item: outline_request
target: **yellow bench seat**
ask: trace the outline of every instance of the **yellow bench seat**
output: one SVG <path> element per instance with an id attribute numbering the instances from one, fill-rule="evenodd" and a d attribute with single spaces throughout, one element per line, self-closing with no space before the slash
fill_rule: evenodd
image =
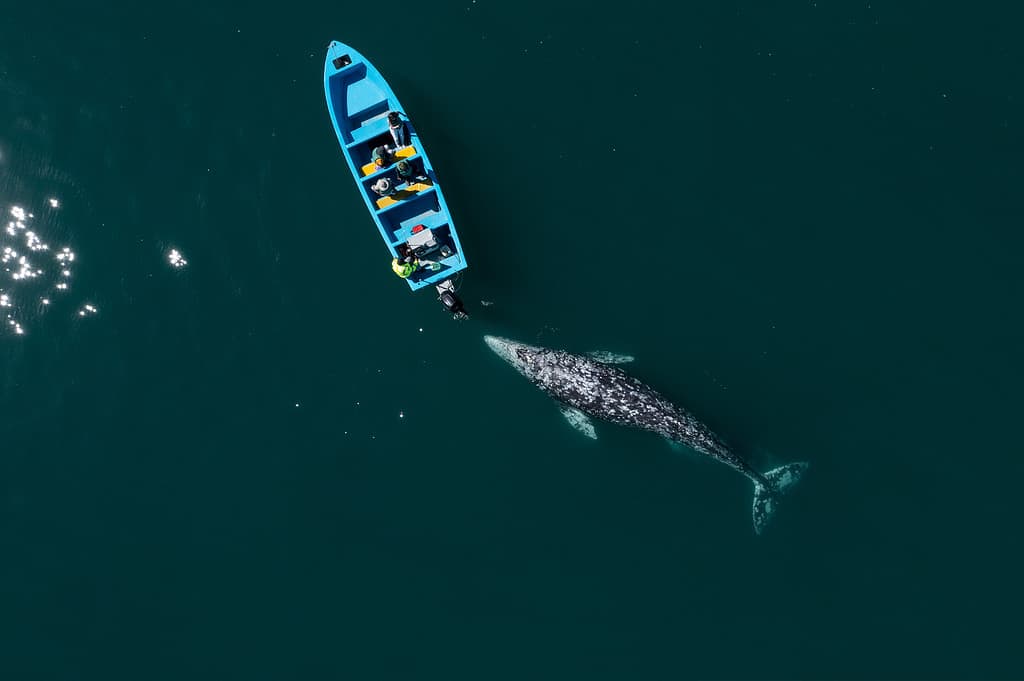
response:
<path id="1" fill-rule="evenodd" d="M 379 210 L 400 202 L 405 199 L 415 195 L 419 192 L 429 189 L 432 185 L 422 182 L 417 182 L 407 186 L 406 188 L 399 190 L 388 196 L 382 197 L 376 200 Z"/>

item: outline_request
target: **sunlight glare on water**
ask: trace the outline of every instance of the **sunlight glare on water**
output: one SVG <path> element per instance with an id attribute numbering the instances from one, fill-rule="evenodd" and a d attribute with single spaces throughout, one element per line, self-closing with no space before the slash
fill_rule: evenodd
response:
<path id="1" fill-rule="evenodd" d="M 70 290 L 69 282 L 73 277 L 76 254 L 70 247 L 62 246 L 51 255 L 51 247 L 44 235 L 31 226 L 35 215 L 23 206 L 13 204 L 8 211 L 10 218 L 0 236 L 0 265 L 3 269 L 0 285 L 0 307 L 4 316 L 3 330 L 15 335 L 25 335 L 29 325 L 51 306 L 53 295 L 67 295 Z M 95 315 L 98 311 L 90 302 L 78 308 L 78 317 Z M 49 198 L 49 204 L 53 209 L 60 206 L 59 198 Z"/>
<path id="2" fill-rule="evenodd" d="M 172 248 L 167 255 L 169 264 L 175 268 L 182 268 L 187 266 L 188 262 L 180 252 L 176 249 Z"/>

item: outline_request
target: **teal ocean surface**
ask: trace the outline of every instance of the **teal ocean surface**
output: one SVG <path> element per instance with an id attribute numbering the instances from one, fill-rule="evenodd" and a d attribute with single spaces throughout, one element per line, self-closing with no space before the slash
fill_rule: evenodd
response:
<path id="1" fill-rule="evenodd" d="M 1019 11 L 937 3 L 716 2 L 607 4 L 522 2 L 234 4 L 214 2 L 181 5 L 9 3 L 0 15 L 0 679 L 9 680 L 218 679 L 1021 679 L 1021 383 L 1023 81 Z M 323 58 L 330 39 L 355 45 L 390 79 L 435 163 L 470 263 L 460 290 L 472 318 L 453 322 L 427 290 L 414 294 L 398 279 L 339 150 L 323 99 Z M 671 447 L 654 434 L 598 423 L 596 442 L 571 429 L 550 400 L 487 349 L 485 333 L 580 353 L 600 350 L 636 356 L 628 371 L 696 414 L 761 470 L 802 459 L 812 467 L 761 537 L 753 535 L 750 484 L 728 467 Z"/>

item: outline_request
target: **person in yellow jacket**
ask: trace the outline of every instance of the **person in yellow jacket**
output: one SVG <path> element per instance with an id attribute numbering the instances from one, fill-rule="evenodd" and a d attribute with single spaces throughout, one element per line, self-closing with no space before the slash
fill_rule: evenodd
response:
<path id="1" fill-rule="evenodd" d="M 395 257 L 392 262 L 392 269 L 399 277 L 405 279 L 412 275 L 418 269 L 419 261 L 413 256 L 409 255 L 401 259 Z"/>

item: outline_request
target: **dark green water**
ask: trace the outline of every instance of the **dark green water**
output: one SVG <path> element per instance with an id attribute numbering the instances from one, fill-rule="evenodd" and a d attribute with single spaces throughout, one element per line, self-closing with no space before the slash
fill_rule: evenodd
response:
<path id="1" fill-rule="evenodd" d="M 0 279 L 25 334 L 0 329 L 0 679 L 389 679 L 1020 678 L 1021 530 L 1021 208 L 1022 101 L 1019 15 L 953 4 L 707 3 L 674 9 L 646 1 L 604 10 L 593 4 L 465 2 L 362 7 L 346 3 L 183 7 L 7 5 L 0 20 L 0 211 L 22 206 L 45 243 L 77 254 L 67 291 L 50 252 L 39 255 L 47 274 L 29 282 Z M 414 296 L 397 279 L 339 153 L 322 97 L 322 59 L 331 38 L 357 46 L 390 78 L 437 165 L 471 263 L 461 291 L 474 318 L 455 324 L 425 292 Z M 486 349 L 485 332 L 582 352 L 601 349 L 636 355 L 630 371 L 693 410 L 760 467 L 807 459 L 812 469 L 762 538 L 752 535 L 749 483 L 725 467 L 672 451 L 655 435 L 600 425 L 596 444 L 570 429 L 553 404 Z M 181 249 L 188 267 L 169 267 L 169 249 Z"/>

